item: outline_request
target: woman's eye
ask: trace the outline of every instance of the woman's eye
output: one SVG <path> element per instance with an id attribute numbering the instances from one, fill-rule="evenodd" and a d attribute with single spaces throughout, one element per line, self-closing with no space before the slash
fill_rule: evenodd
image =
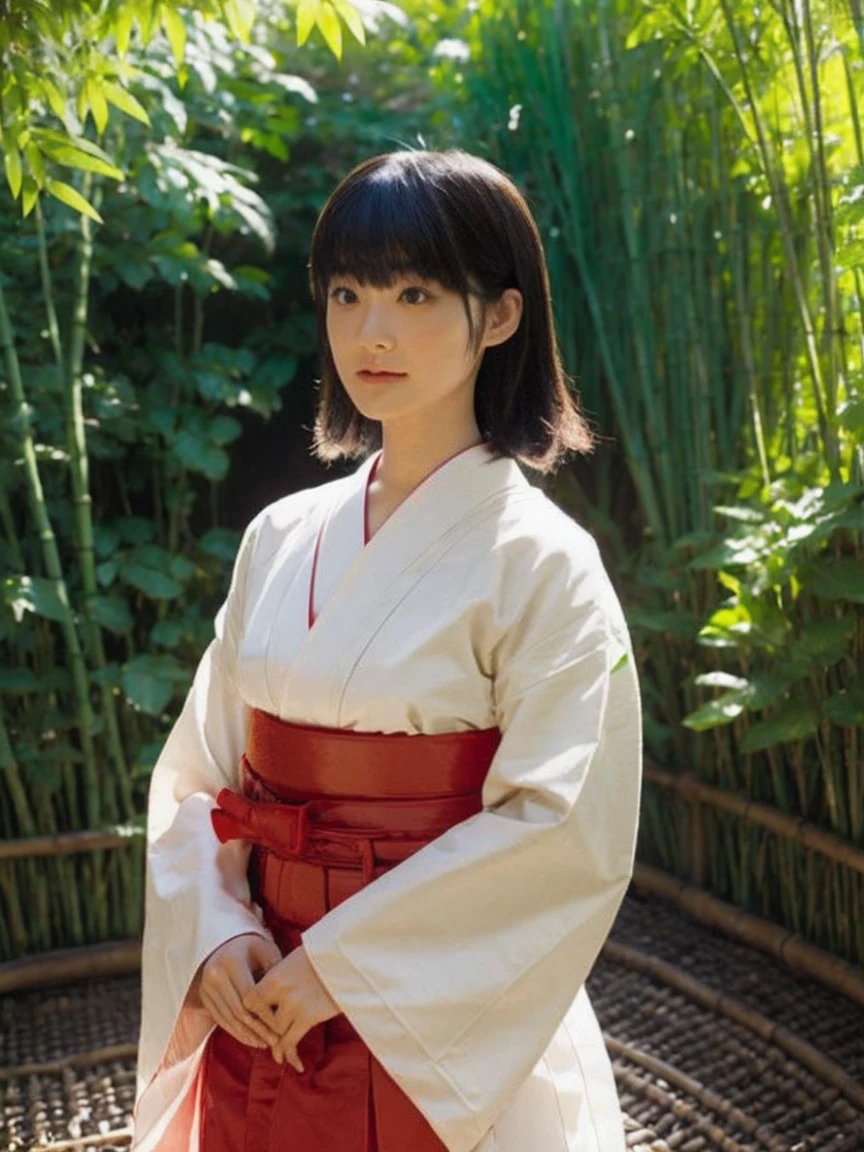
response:
<path id="1" fill-rule="evenodd" d="M 409 304 L 419 304 L 429 299 L 429 293 L 423 289 L 418 287 L 411 287 L 405 289 L 402 293 L 402 298 Z"/>
<path id="2" fill-rule="evenodd" d="M 331 290 L 330 295 L 331 299 L 340 304 L 348 304 L 356 302 L 357 298 L 355 293 L 351 289 L 344 287 L 337 287 Z"/>

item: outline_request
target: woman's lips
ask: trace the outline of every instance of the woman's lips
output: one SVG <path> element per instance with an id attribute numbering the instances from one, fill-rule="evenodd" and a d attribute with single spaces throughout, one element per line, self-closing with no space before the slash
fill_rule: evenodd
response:
<path id="1" fill-rule="evenodd" d="M 400 373 L 385 371 L 362 370 L 357 373 L 362 378 L 371 381 L 376 381 L 381 382 L 400 379 L 405 377 L 406 373 Z"/>

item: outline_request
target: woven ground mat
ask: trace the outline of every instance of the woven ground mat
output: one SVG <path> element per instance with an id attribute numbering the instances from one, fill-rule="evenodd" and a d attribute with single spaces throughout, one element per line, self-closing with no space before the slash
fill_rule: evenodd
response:
<path id="1" fill-rule="evenodd" d="M 663 901 L 630 895 L 624 903 L 609 944 L 592 972 L 588 987 L 611 1053 L 625 1120 L 628 1152 L 864 1152 L 864 1012 L 841 996 L 793 974 L 764 955 L 689 920 Z M 134 1088 L 134 1047 L 139 1021 L 139 985 L 136 977 L 116 977 L 0 998 L 0 1152 L 50 1148 L 62 1152 L 96 1147 L 105 1152 L 128 1148 Z M 745 1009 L 737 1017 L 711 1003 L 719 991 Z M 747 1014 L 759 1012 L 758 1028 Z"/>

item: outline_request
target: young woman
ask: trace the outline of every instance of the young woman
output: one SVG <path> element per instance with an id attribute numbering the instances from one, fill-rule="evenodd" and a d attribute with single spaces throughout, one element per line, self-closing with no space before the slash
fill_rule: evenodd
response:
<path id="1" fill-rule="evenodd" d="M 567 391 L 555 347 L 545 263 L 537 229 L 518 190 L 496 167 L 463 153 L 404 152 L 370 159 L 338 186 L 319 219 L 312 243 L 311 279 L 320 322 L 323 370 L 315 449 L 322 458 L 361 457 L 353 475 L 278 500 L 256 516 L 242 540 L 229 593 L 183 711 L 157 764 L 152 784 L 136 1148 L 246 1152 L 620 1152 L 625 1144 L 610 1063 L 583 985 L 629 884 L 637 826 L 641 744 L 638 688 L 625 622 L 592 539 L 523 477 L 517 460 L 548 472 L 567 450 L 587 451 L 591 438 Z"/>

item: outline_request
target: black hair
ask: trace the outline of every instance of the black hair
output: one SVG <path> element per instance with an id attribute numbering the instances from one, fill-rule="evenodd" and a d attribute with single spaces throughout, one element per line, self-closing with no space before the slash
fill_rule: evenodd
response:
<path id="1" fill-rule="evenodd" d="M 513 457 L 543 472 L 553 471 L 567 450 L 586 453 L 592 447 L 592 435 L 570 392 L 556 344 L 547 269 L 539 233 L 528 206 L 513 182 L 493 164 L 461 151 L 402 151 L 371 158 L 352 171 L 335 189 L 321 213 L 311 240 L 310 275 L 322 353 L 321 384 L 313 447 L 320 460 L 365 456 L 381 444 L 381 424 L 360 414 L 338 377 L 327 335 L 326 319 L 329 285 L 334 278 L 345 276 L 374 287 L 387 287 L 407 273 L 435 281 L 463 298 L 473 344 L 478 336 L 469 300 L 474 295 L 485 309 L 511 287 L 520 290 L 524 307 L 518 329 L 505 343 L 485 349 L 475 385 L 474 404 L 478 429 L 494 454 Z"/>

